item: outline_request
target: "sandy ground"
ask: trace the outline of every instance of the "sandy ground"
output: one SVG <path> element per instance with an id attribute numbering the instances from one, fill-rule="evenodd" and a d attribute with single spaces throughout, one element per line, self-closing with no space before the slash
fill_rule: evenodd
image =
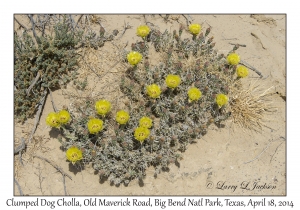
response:
<path id="1" fill-rule="evenodd" d="M 232 49 L 231 42 L 246 45 L 246 47 L 239 47 L 238 52 L 243 60 L 255 67 L 264 75 L 264 79 L 260 79 L 256 73 L 251 71 L 247 83 L 256 81 L 265 89 L 271 87 L 273 105 L 277 108 L 277 112 L 267 116 L 267 127 L 259 133 L 239 129 L 229 120 L 222 129 L 211 125 L 207 134 L 187 149 L 179 166 L 171 165 L 170 170 L 159 174 L 155 179 L 151 166 L 147 172 L 147 176 L 142 187 L 137 181 L 133 181 L 126 187 L 122 185 L 118 187 L 113 186 L 107 181 L 102 183 L 91 166 L 86 166 L 84 170 L 78 170 L 66 161 L 65 154 L 60 148 L 56 133 L 46 126 L 45 119 L 48 113 L 53 111 L 50 98 L 47 98 L 39 125 L 32 141 L 23 155 L 23 167 L 19 162 L 18 156 L 15 156 L 15 178 L 19 183 L 25 195 L 64 195 L 64 191 L 62 175 L 50 164 L 31 156 L 40 155 L 47 158 L 60 167 L 71 176 L 72 180 L 66 178 L 65 182 L 68 195 L 286 195 L 286 52 L 286 15 L 190 15 L 194 23 L 200 23 L 203 28 L 212 27 L 211 33 L 216 41 L 216 49 L 226 53 Z M 106 30 L 118 29 L 122 33 L 125 22 L 134 27 L 127 30 L 121 39 L 106 43 L 104 47 L 100 48 L 94 53 L 97 58 L 89 58 L 100 65 L 99 74 L 111 71 L 101 81 L 96 77 L 90 74 L 89 78 L 90 91 L 81 94 L 103 95 L 112 96 L 114 93 L 118 72 L 122 71 L 122 64 L 116 65 L 113 69 L 109 69 L 114 63 L 113 58 L 108 56 L 114 53 L 118 53 L 118 46 L 124 46 L 128 40 L 128 50 L 131 43 L 138 39 L 135 33 L 135 28 L 147 21 L 162 30 L 178 30 L 180 23 L 187 25 L 185 18 L 181 15 L 170 15 L 168 23 L 159 15 L 152 16 L 132 15 L 97 15 Z M 53 92 L 53 97 L 58 110 L 65 106 L 72 107 L 74 100 L 67 96 L 73 91 L 70 84 L 67 89 L 63 89 Z M 27 139 L 32 128 L 34 120 L 30 119 L 23 125 L 15 124 L 15 145 L 19 145 L 21 136 Z M 23 24 L 28 24 L 28 19 L 21 16 L 16 16 Z M 88 74 L 85 69 L 81 69 L 82 77 Z M 19 191 L 15 185 L 14 195 L 19 195 Z M 108 84 L 112 84 L 110 88 L 105 89 Z"/>

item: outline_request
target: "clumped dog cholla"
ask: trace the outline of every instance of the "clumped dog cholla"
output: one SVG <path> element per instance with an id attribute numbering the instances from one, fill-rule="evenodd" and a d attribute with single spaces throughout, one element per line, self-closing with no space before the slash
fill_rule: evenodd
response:
<path id="1" fill-rule="evenodd" d="M 131 45 L 131 50 L 124 51 L 124 61 L 128 67 L 126 72 L 121 79 L 120 87 L 129 102 L 125 103 L 126 109 L 115 112 L 111 111 L 111 103 L 104 98 L 90 100 L 76 106 L 76 110 L 71 115 L 72 121 L 68 124 L 64 124 L 60 126 L 64 138 L 59 138 L 64 149 L 77 148 L 83 153 L 78 152 L 72 156 L 68 153 L 70 161 L 74 164 L 86 164 L 91 163 L 101 178 L 107 179 L 113 184 L 118 185 L 122 183 L 126 185 L 132 180 L 138 179 L 142 182 L 146 170 L 150 165 L 155 167 L 155 177 L 162 171 L 168 169 L 169 164 L 177 163 L 181 158 L 181 153 L 185 151 L 189 145 L 204 135 L 211 124 L 219 125 L 230 116 L 229 105 L 231 100 L 230 89 L 233 85 L 237 88 L 240 84 L 239 80 L 243 77 L 248 75 L 247 69 L 243 68 L 239 77 L 236 70 L 240 57 L 235 52 L 237 45 L 228 55 L 220 54 L 214 49 L 213 37 L 209 37 L 210 28 L 203 30 L 199 24 L 193 24 L 188 28 L 180 27 L 178 32 L 161 31 L 144 26 L 137 27 L 137 35 L 141 37 L 141 40 Z M 158 61 L 149 57 L 150 51 L 159 54 L 160 60 Z M 182 38 L 183 33 L 190 38 Z"/>

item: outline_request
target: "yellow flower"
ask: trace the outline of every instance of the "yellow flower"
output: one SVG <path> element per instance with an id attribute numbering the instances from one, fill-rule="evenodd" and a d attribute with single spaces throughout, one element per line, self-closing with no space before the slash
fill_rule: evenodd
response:
<path id="1" fill-rule="evenodd" d="M 139 127 L 135 129 L 134 135 L 135 139 L 141 142 L 142 143 L 145 139 L 149 137 L 150 133 L 150 130 L 147 128 L 143 127 Z"/>
<path id="2" fill-rule="evenodd" d="M 243 78 L 248 76 L 248 72 L 249 73 L 247 68 L 243 66 L 239 66 L 237 69 L 237 73 L 238 77 L 239 77 Z"/>
<path id="3" fill-rule="evenodd" d="M 188 92 L 189 101 L 191 102 L 192 101 L 198 100 L 201 96 L 202 95 L 201 91 L 197 88 L 193 87 L 194 88 L 190 88 Z"/>
<path id="4" fill-rule="evenodd" d="M 66 156 L 69 161 L 72 162 L 73 165 L 78 161 L 82 159 L 82 151 L 80 150 L 76 147 L 73 147 L 69 148 L 66 152 Z"/>
<path id="5" fill-rule="evenodd" d="M 93 118 L 89 120 L 88 123 L 88 129 L 90 133 L 91 134 L 95 134 L 102 130 L 103 128 L 103 121 L 99 119 Z"/>
<path id="6" fill-rule="evenodd" d="M 180 84 L 181 80 L 179 76 L 177 75 L 173 75 L 169 74 L 166 78 L 166 80 L 165 80 L 168 87 L 171 88 L 175 88 Z"/>
<path id="7" fill-rule="evenodd" d="M 227 56 L 227 60 L 230 65 L 236 65 L 240 62 L 240 58 L 238 54 L 234 53 L 232 53 Z"/>
<path id="8" fill-rule="evenodd" d="M 194 35 L 196 35 L 200 33 L 201 29 L 201 25 L 197 24 L 192 24 L 190 25 L 189 26 L 189 31 Z"/>
<path id="9" fill-rule="evenodd" d="M 147 86 L 147 94 L 152 98 L 158 98 L 160 96 L 161 92 L 161 90 L 159 86 L 155 84 L 154 84 Z"/>
<path id="10" fill-rule="evenodd" d="M 149 34 L 150 30 L 150 28 L 148 26 L 144 25 L 140 26 L 137 28 L 137 35 L 143 38 L 147 36 Z"/>
<path id="11" fill-rule="evenodd" d="M 105 100 L 100 100 L 96 102 L 95 107 L 96 110 L 99 115 L 105 115 L 110 111 L 111 107 L 111 103 L 109 101 Z"/>
<path id="12" fill-rule="evenodd" d="M 137 64 L 141 61 L 142 57 L 142 55 L 138 52 L 133 51 L 131 52 L 128 54 L 127 53 L 127 58 L 128 62 L 132 65 L 136 65 Z"/>
<path id="13" fill-rule="evenodd" d="M 65 110 L 61 110 L 58 114 L 58 117 L 60 124 L 67 124 L 70 120 L 71 118 L 69 112 Z"/>
<path id="14" fill-rule="evenodd" d="M 116 117 L 116 121 L 120 124 L 126 124 L 128 121 L 130 117 L 130 115 L 128 114 L 129 113 L 123 110 L 120 111 L 118 111 Z"/>
<path id="15" fill-rule="evenodd" d="M 148 117 L 142 117 L 139 122 L 139 126 L 142 127 L 147 128 L 151 128 L 152 126 L 152 120 Z"/>
<path id="16" fill-rule="evenodd" d="M 216 97 L 216 103 L 217 103 L 219 107 L 221 107 L 226 104 L 228 103 L 228 97 L 226 95 L 222 94 L 218 94 Z"/>
<path id="17" fill-rule="evenodd" d="M 59 116 L 57 113 L 51 112 L 51 114 L 50 112 L 46 118 L 46 124 L 52 127 L 60 128 L 58 127 L 60 127 Z"/>

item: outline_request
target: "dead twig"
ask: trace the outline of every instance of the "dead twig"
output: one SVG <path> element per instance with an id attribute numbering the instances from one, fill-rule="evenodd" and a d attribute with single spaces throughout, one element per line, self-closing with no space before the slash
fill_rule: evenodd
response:
<path id="1" fill-rule="evenodd" d="M 263 151 L 253 159 L 247 162 L 244 162 L 244 164 L 246 164 L 252 162 L 256 160 L 269 148 L 270 144 L 276 141 L 278 141 L 278 139 L 270 141 Z M 278 148 L 283 142 L 282 143 L 278 145 L 273 155 L 272 156 L 271 160 L 270 159 L 270 163 L 271 161 Z M 285 140 L 285 138 L 281 136 L 279 137 Z"/>
<path id="2" fill-rule="evenodd" d="M 188 19 L 183 13 L 182 15 L 186 20 L 187 28 L 191 23 Z"/>
<path id="3" fill-rule="evenodd" d="M 228 44 L 234 45 L 238 45 L 240 47 L 246 47 L 246 45 L 244 44 L 238 44 L 230 43 Z"/>
<path id="4" fill-rule="evenodd" d="M 37 43 L 40 44 L 40 41 L 36 34 L 35 27 L 35 23 L 33 19 L 32 15 L 28 15 L 28 17 L 30 20 L 31 21 L 33 34 Z"/>
<path id="5" fill-rule="evenodd" d="M 268 149 L 270 145 L 273 141 L 269 142 L 268 144 L 262 152 L 253 159 L 249 161 L 243 163 L 246 164 L 247 164 L 256 160 Z"/>
<path id="6" fill-rule="evenodd" d="M 72 180 L 72 177 L 64 172 L 63 169 L 51 161 L 43 157 L 35 155 L 35 156 L 32 157 L 36 157 L 47 162 L 51 165 L 61 173 L 63 177 L 63 182 L 65 195 L 67 195 L 65 180 L 65 176 L 66 176 Z"/>
<path id="7" fill-rule="evenodd" d="M 69 17 L 73 31 L 75 31 L 76 28 L 74 19 L 73 19 L 72 15 L 69 15 Z"/>
<path id="8" fill-rule="evenodd" d="M 29 30 L 21 23 L 14 17 L 15 21 L 22 27 L 26 30 L 25 31 Z"/>
<path id="9" fill-rule="evenodd" d="M 21 138 L 22 142 L 14 151 L 14 155 L 17 154 L 19 154 L 19 160 L 22 166 L 24 166 L 22 159 L 22 152 L 25 148 L 26 147 L 24 138 Z"/>
<path id="10" fill-rule="evenodd" d="M 64 190 L 65 195 L 67 195 L 66 186 L 65 181 L 65 177 L 66 176 L 62 175 L 63 180 Z"/>
<path id="11" fill-rule="evenodd" d="M 262 73 L 252 66 L 246 62 L 242 60 L 241 59 L 239 63 L 247 67 L 252 70 L 256 73 L 262 78 L 263 78 L 263 77 Z"/>
<path id="12" fill-rule="evenodd" d="M 22 159 L 22 152 L 19 152 L 19 162 L 20 162 L 23 167 L 24 165 Z"/>
<path id="13" fill-rule="evenodd" d="M 132 26 L 131 26 L 127 23 L 124 21 L 124 29 L 122 33 L 117 39 L 117 40 L 121 38 L 125 33 L 126 30 L 132 28 Z"/>
<path id="14" fill-rule="evenodd" d="M 84 58 L 83 56 L 83 61 L 90 70 L 100 79 L 102 78 L 95 72 L 95 70 L 90 67 L 84 59 Z"/>
<path id="15" fill-rule="evenodd" d="M 52 90 L 51 92 L 50 88 L 48 88 L 50 94 L 50 98 L 51 100 L 52 106 L 55 112 L 59 111 L 58 110 L 55 105 L 54 102 L 52 95 Z"/>
<path id="16" fill-rule="evenodd" d="M 22 141 L 20 145 L 15 148 L 14 153 L 15 154 L 19 154 L 17 153 L 23 152 L 21 151 L 25 149 L 25 147 L 26 147 L 24 138 L 21 138 L 21 142 Z"/>
<path id="17" fill-rule="evenodd" d="M 29 94 L 31 90 L 36 83 L 40 77 L 41 75 L 39 71 L 38 72 L 35 78 L 32 82 L 31 84 L 26 91 L 27 96 L 29 96 Z"/>
<path id="18" fill-rule="evenodd" d="M 37 113 L 35 119 L 35 123 L 33 128 L 28 142 L 30 143 L 33 136 L 36 130 L 37 126 L 37 125 L 39 121 L 43 106 L 44 106 L 46 97 L 47 95 L 47 91 L 45 91 L 44 94 L 43 98 L 41 99 Z"/>
<path id="19" fill-rule="evenodd" d="M 45 158 L 40 156 L 35 155 L 32 157 L 34 157 L 38 158 L 47 162 L 60 172 L 63 176 L 66 176 L 72 180 L 72 177 L 63 171 L 63 169 L 51 161 Z"/>
<path id="20" fill-rule="evenodd" d="M 17 180 L 14 178 L 14 181 L 18 188 L 19 192 L 21 196 L 25 196 L 24 195 L 20 186 Z"/>
<path id="21" fill-rule="evenodd" d="M 42 183 L 45 177 L 42 177 L 42 173 L 41 169 L 40 164 L 38 164 L 38 168 L 37 169 L 39 170 L 39 174 L 35 173 L 34 174 L 39 177 L 39 187 L 41 191 L 41 192 L 44 196 L 44 193 L 42 187 Z"/>
<path id="22" fill-rule="evenodd" d="M 83 16 L 84 15 L 80 15 L 79 19 L 78 19 L 76 24 L 75 27 L 76 28 L 77 27 L 79 22 Z"/>
<path id="23" fill-rule="evenodd" d="M 275 151 L 270 160 L 270 164 L 272 160 L 278 149 L 286 139 L 285 138 L 281 136 L 280 138 L 284 139 L 283 140 L 276 148 Z"/>

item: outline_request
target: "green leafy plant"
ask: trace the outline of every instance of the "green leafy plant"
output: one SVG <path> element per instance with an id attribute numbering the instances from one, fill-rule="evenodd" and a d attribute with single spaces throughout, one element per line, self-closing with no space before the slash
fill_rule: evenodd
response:
<path id="1" fill-rule="evenodd" d="M 64 22 L 54 25 L 54 36 L 45 35 L 36 38 L 36 41 L 26 32 L 20 36 L 15 35 L 14 39 L 15 51 L 14 78 L 14 84 L 15 88 L 14 97 L 15 102 L 14 113 L 17 118 L 22 122 L 23 122 L 34 114 L 41 99 L 47 94 L 48 88 L 52 90 L 64 86 L 70 81 L 76 78 L 77 60 L 79 56 L 76 52 L 75 48 L 81 37 L 82 33 L 76 33 Z"/>

